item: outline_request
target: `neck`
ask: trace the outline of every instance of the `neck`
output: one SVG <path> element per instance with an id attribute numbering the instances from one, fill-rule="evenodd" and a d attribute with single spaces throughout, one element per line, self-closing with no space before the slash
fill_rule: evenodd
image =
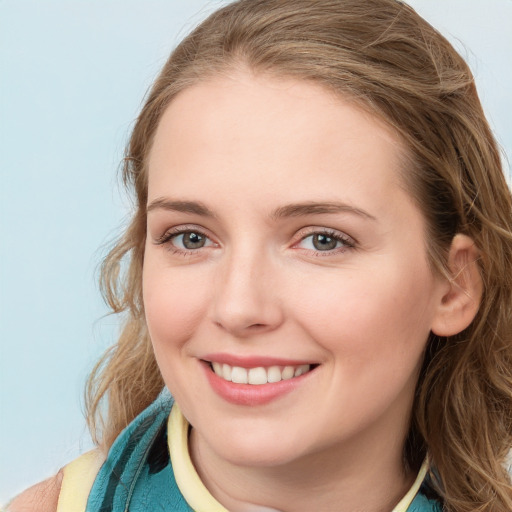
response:
<path id="1" fill-rule="evenodd" d="M 191 457 L 201 479 L 212 495 L 226 508 L 232 512 L 294 511 L 299 512 L 315 510 L 346 512 L 361 510 L 368 512 L 390 512 L 412 485 L 415 475 L 405 473 L 403 469 L 401 443 L 392 442 L 386 443 L 376 443 L 364 435 L 358 444 L 352 439 L 349 447 L 344 446 L 332 447 L 284 464 L 265 466 L 246 466 L 226 460 L 214 452 L 196 430 L 192 430 L 190 438 Z"/>

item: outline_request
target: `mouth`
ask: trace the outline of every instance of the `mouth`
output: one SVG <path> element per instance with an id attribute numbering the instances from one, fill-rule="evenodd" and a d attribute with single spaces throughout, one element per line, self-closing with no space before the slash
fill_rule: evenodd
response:
<path id="1" fill-rule="evenodd" d="M 297 360 L 259 356 L 241 356 L 219 353 L 205 356 L 199 360 L 208 382 L 215 393 L 227 402 L 240 406 L 262 406 L 302 389 L 313 378 L 314 371 L 320 364 L 305 360 Z"/>
<path id="2" fill-rule="evenodd" d="M 257 386 L 268 384 L 274 384 L 282 381 L 291 380 L 301 376 L 311 371 L 319 365 L 313 364 L 304 364 L 280 366 L 274 365 L 266 367 L 260 366 L 249 368 L 238 366 L 233 366 L 229 364 L 211 361 L 205 361 L 210 367 L 210 368 L 217 376 L 225 381 L 237 384 L 247 384 Z"/>

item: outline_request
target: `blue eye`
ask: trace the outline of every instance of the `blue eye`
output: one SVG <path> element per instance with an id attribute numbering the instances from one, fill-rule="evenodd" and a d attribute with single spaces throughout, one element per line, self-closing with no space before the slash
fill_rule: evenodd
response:
<path id="1" fill-rule="evenodd" d="M 171 238 L 171 242 L 176 246 L 180 246 L 187 250 L 192 250 L 201 248 L 207 245 L 208 239 L 207 237 L 198 232 L 190 231 L 176 235 Z"/>
<path id="2" fill-rule="evenodd" d="M 207 247 L 215 245 L 210 238 L 200 231 L 199 230 L 178 228 L 165 233 L 162 237 L 154 242 L 158 245 L 167 246 L 168 249 L 178 253 L 185 253 L 198 250 Z"/>
<path id="3" fill-rule="evenodd" d="M 297 246 L 301 248 L 314 251 L 325 252 L 333 251 L 337 249 L 348 248 L 354 247 L 353 242 L 347 237 L 345 237 L 340 234 L 329 232 L 317 232 L 304 237 Z"/>

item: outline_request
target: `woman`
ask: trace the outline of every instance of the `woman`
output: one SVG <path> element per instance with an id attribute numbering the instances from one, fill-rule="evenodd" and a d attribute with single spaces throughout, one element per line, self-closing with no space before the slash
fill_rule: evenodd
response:
<path id="1" fill-rule="evenodd" d="M 215 12 L 176 48 L 156 81 L 138 119 L 127 150 L 124 179 L 136 193 L 137 207 L 130 227 L 104 263 L 102 284 L 112 310 L 128 314 L 119 342 L 96 367 L 89 384 L 89 420 L 100 449 L 68 467 L 50 485 L 48 509 L 70 510 L 68 499 L 88 510 L 241 510 L 400 510 L 507 511 L 512 507 L 511 484 L 504 465 L 511 442 L 511 197 L 501 170 L 498 150 L 482 111 L 468 67 L 447 41 L 407 6 L 394 0 L 297 1 L 241 0 Z M 86 489 L 78 489 L 76 474 L 84 469 L 91 475 Z M 102 423 L 99 412 L 105 398 L 109 408 Z M 124 276 L 119 269 L 124 257 L 130 262 Z M 176 401 L 161 392 L 165 385 Z"/>

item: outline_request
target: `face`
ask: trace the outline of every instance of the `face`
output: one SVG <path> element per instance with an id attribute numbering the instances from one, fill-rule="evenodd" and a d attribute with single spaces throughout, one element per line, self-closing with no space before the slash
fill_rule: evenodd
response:
<path id="1" fill-rule="evenodd" d="M 402 185 L 400 177 L 402 145 L 398 137 L 379 120 L 315 85 L 240 72 L 190 87 L 178 95 L 164 113 L 156 133 L 149 161 L 148 231 L 143 272 L 143 296 L 148 327 L 162 376 L 202 443 L 224 460 L 243 465 L 281 465 L 306 457 L 364 447 L 368 451 L 403 443 L 423 350 L 445 288 L 443 282 L 432 274 L 427 261 L 423 217 Z"/>

